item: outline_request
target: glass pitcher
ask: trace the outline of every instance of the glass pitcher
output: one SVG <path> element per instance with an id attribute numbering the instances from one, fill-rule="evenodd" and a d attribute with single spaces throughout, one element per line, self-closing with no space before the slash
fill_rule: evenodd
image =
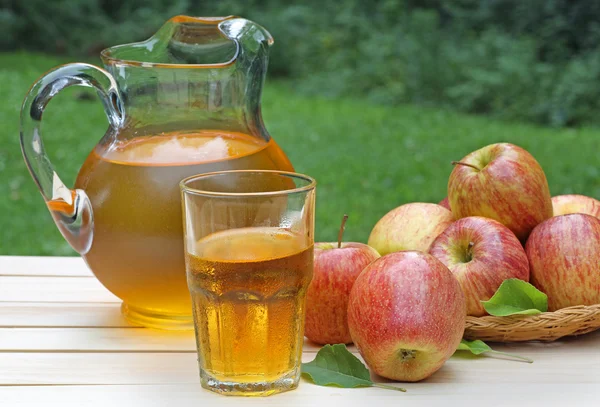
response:
<path id="1" fill-rule="evenodd" d="M 103 285 L 123 301 L 122 310 L 127 319 L 135 324 L 164 329 L 193 329 L 190 298 L 186 283 L 179 184 L 182 179 L 195 174 L 230 169 L 271 169 L 293 171 L 291 163 L 266 130 L 261 116 L 260 99 L 268 62 L 268 50 L 273 41 L 269 33 L 261 26 L 248 20 L 231 16 L 223 18 L 200 18 L 178 16 L 168 20 L 157 33 L 146 41 L 112 47 L 102 51 L 101 56 L 106 70 L 84 63 L 67 64 L 52 70 L 35 83 L 25 98 L 21 113 L 21 146 L 25 161 L 60 231 L 73 248 L 82 255 L 90 268 Z M 108 130 L 81 167 L 73 189 L 68 188 L 59 178 L 44 150 L 40 129 L 42 114 L 49 100 L 63 89 L 73 85 L 96 88 L 109 122 Z"/>

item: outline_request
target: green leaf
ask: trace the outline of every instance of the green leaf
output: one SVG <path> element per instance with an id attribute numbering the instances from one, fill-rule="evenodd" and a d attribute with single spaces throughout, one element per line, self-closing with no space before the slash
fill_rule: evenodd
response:
<path id="1" fill-rule="evenodd" d="M 346 346 L 342 344 L 337 344 L 333 345 L 326 345 L 320 349 L 313 361 L 302 364 L 302 375 L 311 379 L 315 384 L 323 386 L 333 386 L 345 388 L 364 387 L 374 386 L 384 388 L 401 391 L 407 391 L 404 389 L 379 383 L 375 383 L 370 380 L 370 373 L 363 363 L 355 356 L 347 350 Z"/>
<path id="2" fill-rule="evenodd" d="M 504 281 L 493 296 L 487 301 L 481 301 L 485 309 L 490 315 L 497 316 L 504 316 L 520 314 L 523 315 L 532 315 L 547 311 L 548 305 L 548 296 L 529 283 L 519 279 L 513 278 Z"/>
<path id="3" fill-rule="evenodd" d="M 470 341 L 462 339 L 457 350 L 467 350 L 476 355 L 479 355 L 485 352 L 493 351 L 484 341 L 478 340 Z"/>
<path id="4" fill-rule="evenodd" d="M 470 341 L 463 339 L 458 346 L 457 351 L 466 350 L 476 355 L 479 355 L 487 352 L 488 353 L 497 354 L 514 358 L 524 361 L 528 363 L 533 363 L 533 360 L 525 357 L 509 353 L 502 352 L 493 350 L 491 347 L 484 342 L 480 340 L 476 340 Z"/>

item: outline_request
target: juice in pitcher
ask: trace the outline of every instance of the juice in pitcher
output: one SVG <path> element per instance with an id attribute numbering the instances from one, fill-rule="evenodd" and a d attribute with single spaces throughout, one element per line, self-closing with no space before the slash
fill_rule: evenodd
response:
<path id="1" fill-rule="evenodd" d="M 105 69 L 84 63 L 65 64 L 46 73 L 35 82 L 27 94 L 21 109 L 20 142 L 26 165 L 62 235 L 85 260 L 100 282 L 123 301 L 123 314 L 135 324 L 167 329 L 193 329 L 192 310 L 186 285 L 179 183 L 185 177 L 214 171 L 242 169 L 293 170 L 289 160 L 271 137 L 263 122 L 260 103 L 273 38 L 265 28 L 256 23 L 236 16 L 206 17 L 176 16 L 168 20 L 149 40 L 110 47 L 100 52 Z M 109 127 L 82 167 L 73 187 L 65 185 L 55 170 L 44 148 L 41 125 L 44 110 L 56 94 L 70 86 L 93 87 L 103 105 Z M 250 209 L 243 215 L 254 215 Z"/>
<path id="2" fill-rule="evenodd" d="M 76 180 L 76 187 L 84 189 L 94 205 L 94 233 L 92 245 L 85 258 L 89 266 L 108 289 L 123 300 L 125 316 L 133 322 L 148 326 L 164 327 L 164 323 L 187 325 L 191 330 L 191 304 L 186 284 L 179 182 L 187 176 L 220 170 L 258 168 L 262 169 L 291 168 L 290 164 L 274 141 L 264 142 L 240 133 L 216 131 L 199 131 L 191 133 L 176 133 L 133 139 L 115 144 L 103 152 L 98 146 L 86 160 Z"/>

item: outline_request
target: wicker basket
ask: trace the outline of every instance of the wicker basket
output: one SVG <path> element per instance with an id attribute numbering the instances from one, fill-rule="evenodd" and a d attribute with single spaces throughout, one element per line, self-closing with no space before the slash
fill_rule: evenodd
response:
<path id="1" fill-rule="evenodd" d="M 575 306 L 561 309 L 554 312 L 547 312 L 535 315 L 516 315 L 504 317 L 487 316 L 479 317 L 467 317 L 464 337 L 469 340 L 478 339 L 485 341 L 508 342 L 515 342 L 535 340 L 544 341 L 552 341 L 565 336 L 572 336 L 584 334 L 600 328 L 600 304 L 589 306 Z"/>

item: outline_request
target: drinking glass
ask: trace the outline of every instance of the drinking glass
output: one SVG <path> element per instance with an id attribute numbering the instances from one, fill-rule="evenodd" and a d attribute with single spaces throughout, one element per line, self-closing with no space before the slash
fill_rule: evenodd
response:
<path id="1" fill-rule="evenodd" d="M 299 382 L 305 314 L 305 294 L 313 274 L 315 180 L 304 175 L 281 171 L 240 170 L 208 173 L 186 178 L 181 182 L 186 273 L 192 301 L 201 383 L 203 387 L 219 393 L 231 395 L 268 395 L 296 388 Z"/>

